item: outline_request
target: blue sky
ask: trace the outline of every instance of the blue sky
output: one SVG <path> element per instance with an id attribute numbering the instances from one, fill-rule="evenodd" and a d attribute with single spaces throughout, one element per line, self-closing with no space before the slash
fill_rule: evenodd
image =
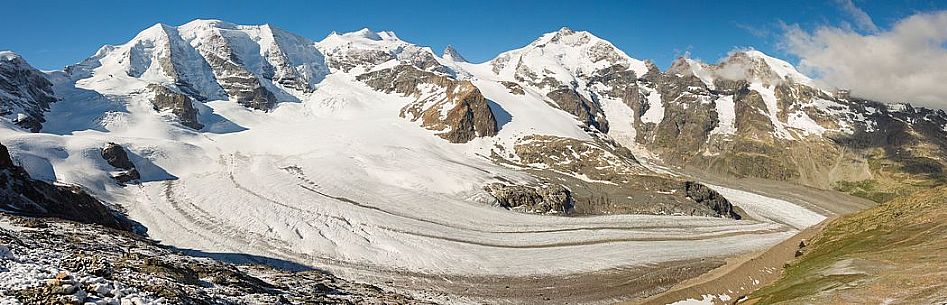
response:
<path id="1" fill-rule="evenodd" d="M 779 57 L 795 60 L 780 48 L 782 24 L 796 24 L 809 29 L 822 25 L 851 26 L 859 30 L 867 30 L 844 6 L 844 1 L 508 1 L 256 1 L 30 1 L 0 0 L 0 6 L 5 12 L 0 20 L 3 36 L 0 40 L 0 49 L 18 52 L 39 69 L 58 69 L 89 56 L 102 45 L 124 43 L 143 29 L 158 22 L 178 25 L 197 18 L 220 19 L 240 24 L 270 24 L 318 41 L 332 31 L 354 31 L 366 26 L 374 30 L 393 30 L 404 40 L 441 49 L 451 43 L 469 60 L 478 62 L 488 60 L 500 52 L 525 45 L 543 33 L 567 26 L 576 30 L 586 30 L 612 42 L 633 57 L 652 60 L 665 69 L 675 57 L 687 52 L 706 61 L 715 61 L 734 48 L 752 47 Z M 947 1 L 857 0 L 853 2 L 878 28 L 885 29 L 904 17 L 920 12 L 947 8 Z"/>

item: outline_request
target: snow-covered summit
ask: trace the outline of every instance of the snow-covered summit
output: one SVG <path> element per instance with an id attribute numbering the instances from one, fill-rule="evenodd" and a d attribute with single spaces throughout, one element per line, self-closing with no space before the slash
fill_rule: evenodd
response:
<path id="1" fill-rule="evenodd" d="M 597 71 L 618 65 L 635 72 L 638 77 L 648 72 L 649 68 L 646 62 L 632 58 L 609 42 L 585 31 L 577 31 L 564 27 L 557 31 L 544 34 L 528 45 L 522 48 L 502 53 L 490 62 L 494 72 L 504 78 L 528 80 L 535 84 L 540 84 L 550 78 L 556 80 L 560 84 L 567 84 L 575 82 L 578 76 L 588 76 Z"/>
<path id="2" fill-rule="evenodd" d="M 339 36 L 351 39 L 356 39 L 358 38 L 371 40 L 375 41 L 388 40 L 400 40 L 394 32 L 388 31 L 376 32 L 368 28 L 363 28 L 357 31 L 349 32 L 340 34 L 336 32 L 332 32 L 329 37 L 335 36 Z"/>
<path id="3" fill-rule="evenodd" d="M 428 47 L 423 47 L 402 40 L 393 32 L 387 31 L 375 32 L 365 28 L 359 31 L 341 34 L 333 32 L 316 44 L 320 51 L 326 55 L 327 66 L 337 71 L 348 72 L 353 69 L 360 72 L 369 71 L 377 67 L 386 67 L 401 64 L 408 64 L 413 65 L 423 70 L 429 70 L 447 73 L 449 69 L 443 66 L 438 59 L 437 55 Z"/>
<path id="4" fill-rule="evenodd" d="M 13 61 L 13 60 L 21 58 L 19 55 L 11 51 L 5 50 L 4 51 L 0 51 L 0 60 L 7 61 Z"/>
<path id="5" fill-rule="evenodd" d="M 714 81 L 719 78 L 730 80 L 743 80 L 753 83 L 762 83 L 768 85 L 773 85 L 783 83 L 789 83 L 800 84 L 815 87 L 814 80 L 796 70 L 794 66 L 784 60 L 778 59 L 756 50 L 751 49 L 731 52 L 726 58 L 715 64 L 709 64 L 693 59 L 685 55 L 675 60 L 667 71 L 672 74 L 684 76 L 695 76 L 710 88 L 714 88 Z"/>
<path id="6" fill-rule="evenodd" d="M 789 63 L 783 60 L 775 58 L 764 53 L 753 49 L 731 52 L 729 56 L 717 65 L 717 74 L 728 79 L 744 79 L 752 81 L 761 81 L 765 83 L 777 83 L 788 82 L 809 85 L 814 85 L 812 79 L 799 72 Z"/>
<path id="7" fill-rule="evenodd" d="M 329 73 L 324 58 L 311 40 L 268 25 L 238 25 L 218 20 L 202 20 L 198 19 L 179 26 L 171 26 L 159 23 L 144 30 L 125 44 L 112 47 L 104 47 L 94 56 L 73 68 L 73 72 L 78 72 L 79 86 L 111 94 L 126 94 L 140 91 L 153 84 L 172 88 L 198 100 L 230 99 L 253 108 L 268 109 L 277 102 L 297 100 L 300 93 L 309 92 Z"/>
<path id="8" fill-rule="evenodd" d="M 448 45 L 444 50 L 442 53 L 442 58 L 451 62 L 468 62 L 452 45 Z"/>
<path id="9" fill-rule="evenodd" d="M 368 28 L 364 28 L 358 31 L 343 33 L 333 32 L 328 35 L 322 40 L 317 43 L 322 49 L 332 50 L 340 49 L 344 47 L 366 49 L 381 49 L 396 48 L 400 46 L 409 45 L 409 43 L 403 41 L 393 32 L 389 31 L 377 32 L 373 31 Z"/>

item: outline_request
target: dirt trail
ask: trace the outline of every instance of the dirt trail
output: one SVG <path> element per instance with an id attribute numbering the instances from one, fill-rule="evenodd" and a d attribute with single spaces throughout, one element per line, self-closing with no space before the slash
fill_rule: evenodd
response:
<path id="1" fill-rule="evenodd" d="M 649 305 L 666 304 L 689 299 L 699 300 L 708 299 L 705 295 L 710 295 L 714 304 L 730 304 L 755 290 L 772 283 L 780 277 L 784 264 L 793 259 L 801 241 L 807 241 L 816 235 L 834 218 L 829 218 L 818 224 L 808 228 L 788 239 L 764 251 L 749 254 L 729 259 L 725 265 L 692 279 L 680 283 L 669 290 L 643 300 L 627 302 L 623 304 Z"/>
<path id="2" fill-rule="evenodd" d="M 611 304 L 625 300 L 645 297 L 668 289 L 681 281 L 698 276 L 724 264 L 723 258 L 707 258 L 691 260 L 675 261 L 639 266 L 631 266 L 577 274 L 554 276 L 519 276 L 515 277 L 495 276 L 452 276 L 433 278 L 402 278 L 385 279 L 389 285 L 395 287 L 425 287 L 419 290 L 397 290 L 412 294 L 417 297 L 428 298 L 442 302 L 453 302 L 479 304 Z"/>

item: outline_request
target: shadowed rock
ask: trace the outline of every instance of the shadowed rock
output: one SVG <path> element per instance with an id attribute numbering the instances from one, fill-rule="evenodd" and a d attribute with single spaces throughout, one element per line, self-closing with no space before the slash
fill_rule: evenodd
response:
<path id="1" fill-rule="evenodd" d="M 135 165 L 129 160 L 127 152 L 125 151 L 123 147 L 115 143 L 110 142 L 102 151 L 101 155 L 107 162 L 107 163 L 116 168 L 124 170 L 112 175 L 112 178 L 122 185 L 139 180 L 141 177 Z"/>
<path id="2" fill-rule="evenodd" d="M 182 93 L 176 92 L 166 87 L 156 84 L 152 84 L 147 87 L 155 93 L 155 95 L 151 102 L 155 111 L 166 111 L 170 110 L 172 114 L 176 116 L 182 125 L 198 130 L 204 127 L 199 121 L 198 118 L 199 111 L 193 105 L 190 97 Z"/>
<path id="3" fill-rule="evenodd" d="M 132 230 L 133 223 L 119 215 L 104 204 L 91 196 L 77 186 L 52 184 L 32 179 L 23 168 L 14 164 L 6 147 L 0 144 L 0 209 L 10 213 L 36 217 L 53 217 L 85 223 L 93 223 L 124 230 Z"/>

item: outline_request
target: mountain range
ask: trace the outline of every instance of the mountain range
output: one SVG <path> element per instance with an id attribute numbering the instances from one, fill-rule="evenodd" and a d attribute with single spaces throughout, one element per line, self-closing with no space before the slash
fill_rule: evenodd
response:
<path id="1" fill-rule="evenodd" d="M 636 59 L 592 33 L 562 28 L 483 63 L 470 63 L 452 46 L 440 52 L 401 39 L 393 32 L 332 33 L 318 41 L 266 25 L 239 25 L 217 20 L 197 20 L 176 27 L 158 23 L 121 45 L 106 45 L 84 61 L 56 71 L 39 71 L 13 52 L 0 51 L 0 140 L 9 150 L 21 178 L 69 185 L 103 202 L 126 228 L 180 248 L 251 254 L 323 266 L 340 275 L 386 285 L 420 299 L 443 300 L 411 288 L 410 281 L 434 281 L 435 276 L 511 277 L 570 274 L 624 266 L 675 262 L 700 270 L 715 267 L 712 259 L 769 246 L 838 212 L 821 204 L 751 194 L 722 184 L 729 179 L 772 181 L 811 188 L 816 192 L 836 190 L 879 203 L 945 182 L 947 159 L 947 112 L 868 100 L 844 91 L 824 88 L 786 62 L 752 49 L 736 50 L 715 64 L 679 57 L 665 72 L 649 61 Z M 33 216 L 60 209 L 63 199 L 52 198 L 2 206 L 3 210 Z M 476 302 L 483 298 L 445 284 L 438 292 Z M 68 219 L 103 224 L 100 209 L 93 220 Z M 665 245 L 647 251 L 649 239 Z M 479 264 L 462 265 L 474 255 Z"/>

